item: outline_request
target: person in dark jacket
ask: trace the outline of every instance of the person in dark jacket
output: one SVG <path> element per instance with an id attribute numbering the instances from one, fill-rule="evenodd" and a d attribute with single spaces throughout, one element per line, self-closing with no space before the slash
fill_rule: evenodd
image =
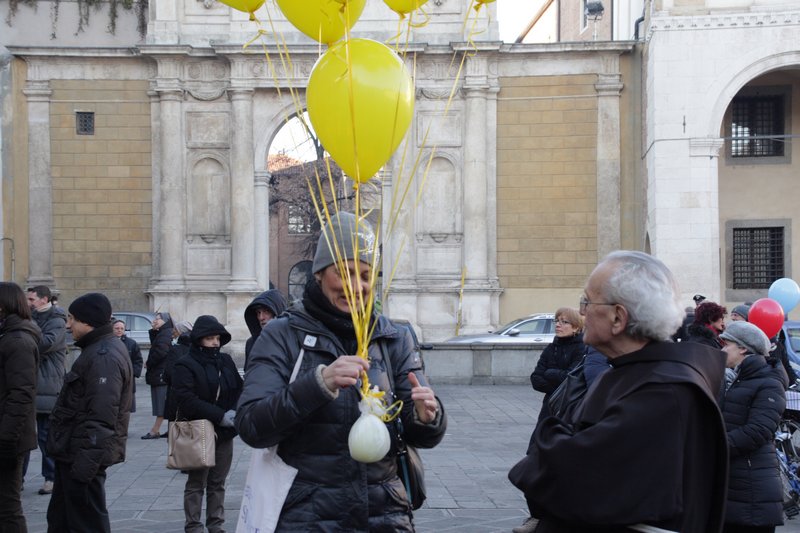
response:
<path id="1" fill-rule="evenodd" d="M 166 433 L 161 434 L 160 430 L 164 417 L 167 390 L 167 386 L 164 376 L 167 357 L 172 343 L 174 326 L 169 313 L 161 312 L 156 314 L 149 334 L 151 345 L 146 363 L 145 381 L 151 388 L 152 415 L 156 417 L 153 426 L 141 439 L 157 439 L 161 437 L 166 437 Z"/>
<path id="2" fill-rule="evenodd" d="M 66 372 L 67 339 L 66 328 L 66 313 L 61 309 L 54 306 L 50 301 L 52 296 L 50 289 L 46 286 L 40 285 L 28 289 L 27 298 L 31 311 L 32 318 L 38 325 L 42 333 L 42 339 L 39 346 L 39 361 L 36 404 L 37 412 L 37 442 L 42 455 L 41 472 L 44 482 L 38 493 L 42 495 L 51 494 L 55 472 L 54 461 L 46 454 L 46 442 L 49 429 L 49 418 L 57 397 L 63 385 Z M 30 453 L 25 458 L 23 478 L 26 474 Z"/>
<path id="3" fill-rule="evenodd" d="M 48 533 L 110 532 L 110 524 L 105 495 L 106 467 L 125 461 L 125 456 L 133 382 L 131 361 L 124 344 L 113 333 L 111 322 L 112 305 L 104 294 L 88 293 L 74 300 L 68 309 L 67 327 L 81 351 L 65 378 L 65 383 L 53 409 L 47 443 L 48 453 L 57 461 L 54 487 L 47 513 Z"/>
<path id="4" fill-rule="evenodd" d="M 719 339 L 719 334 L 725 330 L 725 316 L 727 312 L 726 308 L 713 302 L 705 301 L 696 307 L 694 321 L 688 328 L 688 337 L 684 342 L 693 342 L 707 345 L 717 349 L 722 349 L 722 344 Z"/>
<path id="5" fill-rule="evenodd" d="M 39 357 L 38 347 L 41 341 L 40 329 L 31 319 L 30 309 L 24 293 L 16 283 L 0 282 L 0 531 L 26 532 L 27 528 L 21 501 L 24 457 L 36 446 L 36 393 L 38 361 Z"/>
<path id="6" fill-rule="evenodd" d="M 247 326 L 252 336 L 246 341 L 245 350 L 245 358 L 244 369 L 247 370 L 250 351 L 255 342 L 268 322 L 274 318 L 280 315 L 286 310 L 287 302 L 278 289 L 271 289 L 261 293 L 253 299 L 251 303 L 247 306 L 244 312 L 244 318 Z"/>
<path id="7" fill-rule="evenodd" d="M 139 345 L 135 340 L 125 335 L 125 322 L 120 319 L 114 319 L 112 324 L 114 335 L 118 337 L 123 343 L 128 351 L 132 365 L 133 377 L 140 378 L 143 367 L 143 359 Z M 136 389 L 136 383 L 134 378 L 133 382 L 131 408 L 130 411 L 132 413 L 136 411 L 136 403 L 135 399 Z"/>
<path id="8" fill-rule="evenodd" d="M 184 493 L 185 531 L 189 533 L 202 533 L 204 529 L 201 515 L 204 492 L 206 496 L 206 527 L 210 533 L 223 532 L 224 516 L 225 482 L 232 462 L 233 452 L 233 438 L 237 435 L 234 425 L 235 408 L 242 390 L 242 380 L 230 355 L 220 352 L 220 348 L 231 341 L 231 336 L 214 316 L 204 315 L 198 317 L 191 332 L 191 345 L 187 356 L 180 358 L 172 368 L 168 417 L 177 420 L 207 419 L 214 423 L 216 435 L 215 466 L 209 469 L 189 470 Z"/>
<path id="9" fill-rule="evenodd" d="M 535 390 L 545 393 L 538 419 L 539 422 L 550 415 L 548 401 L 552 393 L 567 377 L 567 373 L 581 362 L 586 352 L 586 347 L 583 342 L 583 321 L 578 311 L 574 308 L 562 307 L 555 312 L 555 340 L 542 351 L 535 368 L 530 377 L 531 384 Z"/>
<path id="10" fill-rule="evenodd" d="M 774 442 L 775 435 L 785 406 L 784 390 L 788 383 L 779 361 L 767 362 L 771 342 L 757 326 L 743 322 L 732 322 L 720 336 L 725 343 L 723 350 L 726 354 L 728 368 L 734 369 L 736 376 L 726 392 L 721 407 L 726 425 L 730 463 L 728 493 L 724 533 L 769 533 L 775 531 L 775 526 L 783 524 L 783 494 Z"/>
<path id="11" fill-rule="evenodd" d="M 235 423 L 242 439 L 249 445 L 259 449 L 277 445 L 278 456 L 298 471 L 282 509 L 276 531 L 408 532 L 414 530 L 408 496 L 396 468 L 396 445 L 379 461 L 367 464 L 352 459 L 348 446 L 349 431 L 359 416 L 359 386 L 361 374 L 366 372 L 371 386 L 376 386 L 390 398 L 404 401 L 400 415 L 405 443 L 422 448 L 432 448 L 440 442 L 447 428 L 444 409 L 425 380 L 419 355 L 408 330 L 375 313 L 371 318 L 372 330 L 367 349 L 370 363 L 355 355 L 359 348 L 344 285 L 350 280 L 353 297 L 365 303 L 373 298 L 371 281 L 373 260 L 377 262 L 374 235 L 366 222 L 348 213 L 336 213 L 319 238 L 312 268 L 315 277 L 306 284 L 303 300 L 267 325 L 253 347 Z M 297 360 L 301 362 L 295 381 L 289 382 Z"/>
<path id="12" fill-rule="evenodd" d="M 173 332 L 173 337 L 177 337 L 171 346 L 166 359 L 164 377 L 167 387 L 165 406 L 165 418 L 169 421 L 174 421 L 174 401 L 172 398 L 172 371 L 176 362 L 188 354 L 191 347 L 191 333 L 193 326 L 191 322 L 187 321 L 182 321 L 175 325 Z"/>
<path id="13" fill-rule="evenodd" d="M 609 254 L 590 274 L 579 308 L 585 320 L 584 341 L 608 357 L 613 367 L 599 376 L 576 411 L 571 423 L 549 416 L 536 426 L 531 452 L 511 469 L 509 478 L 533 504 L 534 517 L 540 518 L 536 533 L 582 533 L 662 530 L 686 533 L 718 533 L 722 527 L 727 486 L 727 444 L 724 424 L 716 399 L 722 387 L 725 363 L 722 351 L 695 343 L 674 343 L 669 340 L 683 318 L 676 281 L 666 265 L 643 252 L 619 251 Z"/>

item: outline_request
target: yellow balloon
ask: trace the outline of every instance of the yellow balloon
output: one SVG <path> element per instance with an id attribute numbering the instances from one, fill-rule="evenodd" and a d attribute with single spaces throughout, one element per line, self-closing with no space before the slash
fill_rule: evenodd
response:
<path id="1" fill-rule="evenodd" d="M 367 0 L 276 0 L 279 7 L 289 21 L 304 34 L 322 43 L 330 45 L 344 36 L 349 17 L 349 28 L 353 26 L 361 15 Z M 349 16 L 345 13 L 345 9 L 349 9 Z"/>
<path id="2" fill-rule="evenodd" d="M 367 182 L 390 158 L 404 137 L 412 120 L 414 104 L 414 90 L 412 78 L 400 57 L 384 44 L 369 39 L 352 39 L 349 43 L 349 66 L 345 41 L 335 44 L 318 60 L 310 75 L 307 92 L 308 113 L 314 129 L 324 147 L 347 175 L 362 183 Z"/>
<path id="3" fill-rule="evenodd" d="M 394 11 L 402 15 L 407 14 L 416 10 L 421 6 L 425 4 L 429 0 L 384 0 L 385 3 Z"/>
<path id="4" fill-rule="evenodd" d="M 491 3 L 497 1 L 495 0 L 475 0 L 476 4 L 475 3 L 474 9 L 478 12 L 482 6 L 483 8 L 483 5 Z"/>
<path id="5" fill-rule="evenodd" d="M 251 14 L 251 20 L 255 19 L 254 14 L 255 10 L 256 11 L 263 5 L 265 0 L 219 0 L 220 2 L 229 6 L 237 10 Z"/>

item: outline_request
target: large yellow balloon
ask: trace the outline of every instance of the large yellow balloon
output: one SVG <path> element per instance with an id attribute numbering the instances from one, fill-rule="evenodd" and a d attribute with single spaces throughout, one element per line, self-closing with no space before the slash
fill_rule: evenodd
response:
<path id="1" fill-rule="evenodd" d="M 331 44 L 345 36 L 348 21 L 350 29 L 361 15 L 367 0 L 276 0 L 279 7 L 288 20 L 303 33 L 313 39 L 325 44 Z M 345 13 L 345 9 L 349 9 L 349 14 Z"/>
<path id="2" fill-rule="evenodd" d="M 408 14 L 416 10 L 421 6 L 425 4 L 429 0 L 384 0 L 385 3 L 394 11 L 402 15 Z"/>
<path id="3" fill-rule="evenodd" d="M 258 10 L 263 5 L 265 0 L 218 0 L 221 2 L 237 10 L 248 13 L 250 14 L 251 20 L 255 20 L 254 12 Z"/>
<path id="4" fill-rule="evenodd" d="M 366 39 L 352 39 L 349 43 L 349 66 L 345 42 L 337 43 L 322 56 L 312 70 L 308 83 L 307 98 L 308 111 L 313 127 L 324 147 L 347 175 L 363 183 L 368 181 L 389 159 L 404 137 L 412 119 L 414 104 L 414 89 L 411 77 L 400 57 L 389 48 L 381 43 Z"/>

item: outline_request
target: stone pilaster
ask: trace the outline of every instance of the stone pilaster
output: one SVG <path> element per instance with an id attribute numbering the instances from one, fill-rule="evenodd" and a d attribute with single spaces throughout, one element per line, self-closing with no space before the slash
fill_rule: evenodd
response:
<path id="1" fill-rule="evenodd" d="M 597 191 L 597 247 L 598 259 L 619 248 L 621 244 L 620 195 L 620 174 L 621 170 L 620 153 L 620 94 L 623 87 L 620 73 L 601 74 L 595 86 L 597 93 L 597 161 L 596 165 Z"/>
<path id="2" fill-rule="evenodd" d="M 269 287 L 269 237 L 270 233 L 269 220 L 269 185 L 270 173 L 265 170 L 255 171 L 254 188 L 254 226 L 256 238 L 255 243 L 255 270 L 256 280 L 259 288 L 265 289 Z"/>
<path id="3" fill-rule="evenodd" d="M 464 188 L 463 200 L 464 204 L 463 216 L 464 220 L 464 263 L 467 270 L 468 283 L 473 281 L 480 283 L 486 279 L 488 273 L 487 196 L 487 136 L 486 132 L 487 114 L 486 87 L 465 87 L 466 108 L 465 115 L 465 129 L 467 133 L 464 148 L 464 174 L 463 178 Z"/>
<path id="4" fill-rule="evenodd" d="M 52 180 L 51 171 L 50 130 L 50 97 L 52 93 L 49 82 L 45 80 L 28 80 L 23 92 L 27 98 L 28 116 L 28 154 L 29 188 L 28 209 L 29 231 L 29 266 L 27 280 L 28 285 L 46 285 L 54 289 L 52 250 L 53 234 Z"/>
<path id="5" fill-rule="evenodd" d="M 233 88 L 229 91 L 233 113 L 233 125 L 231 152 L 231 219 L 232 272 L 230 290 L 257 290 L 256 280 L 255 239 L 255 200 L 253 132 L 253 88 Z"/>

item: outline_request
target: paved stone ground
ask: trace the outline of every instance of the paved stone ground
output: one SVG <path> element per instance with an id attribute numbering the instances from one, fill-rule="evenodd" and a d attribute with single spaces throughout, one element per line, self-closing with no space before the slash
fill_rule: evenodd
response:
<path id="1" fill-rule="evenodd" d="M 414 514 L 418 533 L 458 532 L 469 533 L 508 532 L 522 521 L 527 514 L 524 498 L 507 480 L 507 471 L 523 454 L 541 402 L 541 395 L 531 390 L 529 386 L 468 386 L 443 385 L 434 388 L 442 399 L 449 417 L 448 433 L 442 443 L 435 449 L 421 451 L 425 463 L 428 499 L 424 507 Z M 183 531 L 182 497 L 186 476 L 164 467 L 166 456 L 166 439 L 145 441 L 138 438 L 151 427 L 149 388 L 140 383 L 137 395 L 138 412 L 132 414 L 126 462 L 109 469 L 106 488 L 113 532 L 118 533 L 167 533 Z M 39 452 L 35 450 L 32 455 L 23 495 L 23 502 L 30 533 L 46 532 L 46 510 L 50 496 L 41 496 L 36 493 L 41 484 Z M 249 459 L 249 449 L 237 438 L 234 451 L 234 459 L 226 493 L 226 522 L 229 531 L 234 531 Z M 777 529 L 779 533 L 800 532 L 800 518 Z"/>

